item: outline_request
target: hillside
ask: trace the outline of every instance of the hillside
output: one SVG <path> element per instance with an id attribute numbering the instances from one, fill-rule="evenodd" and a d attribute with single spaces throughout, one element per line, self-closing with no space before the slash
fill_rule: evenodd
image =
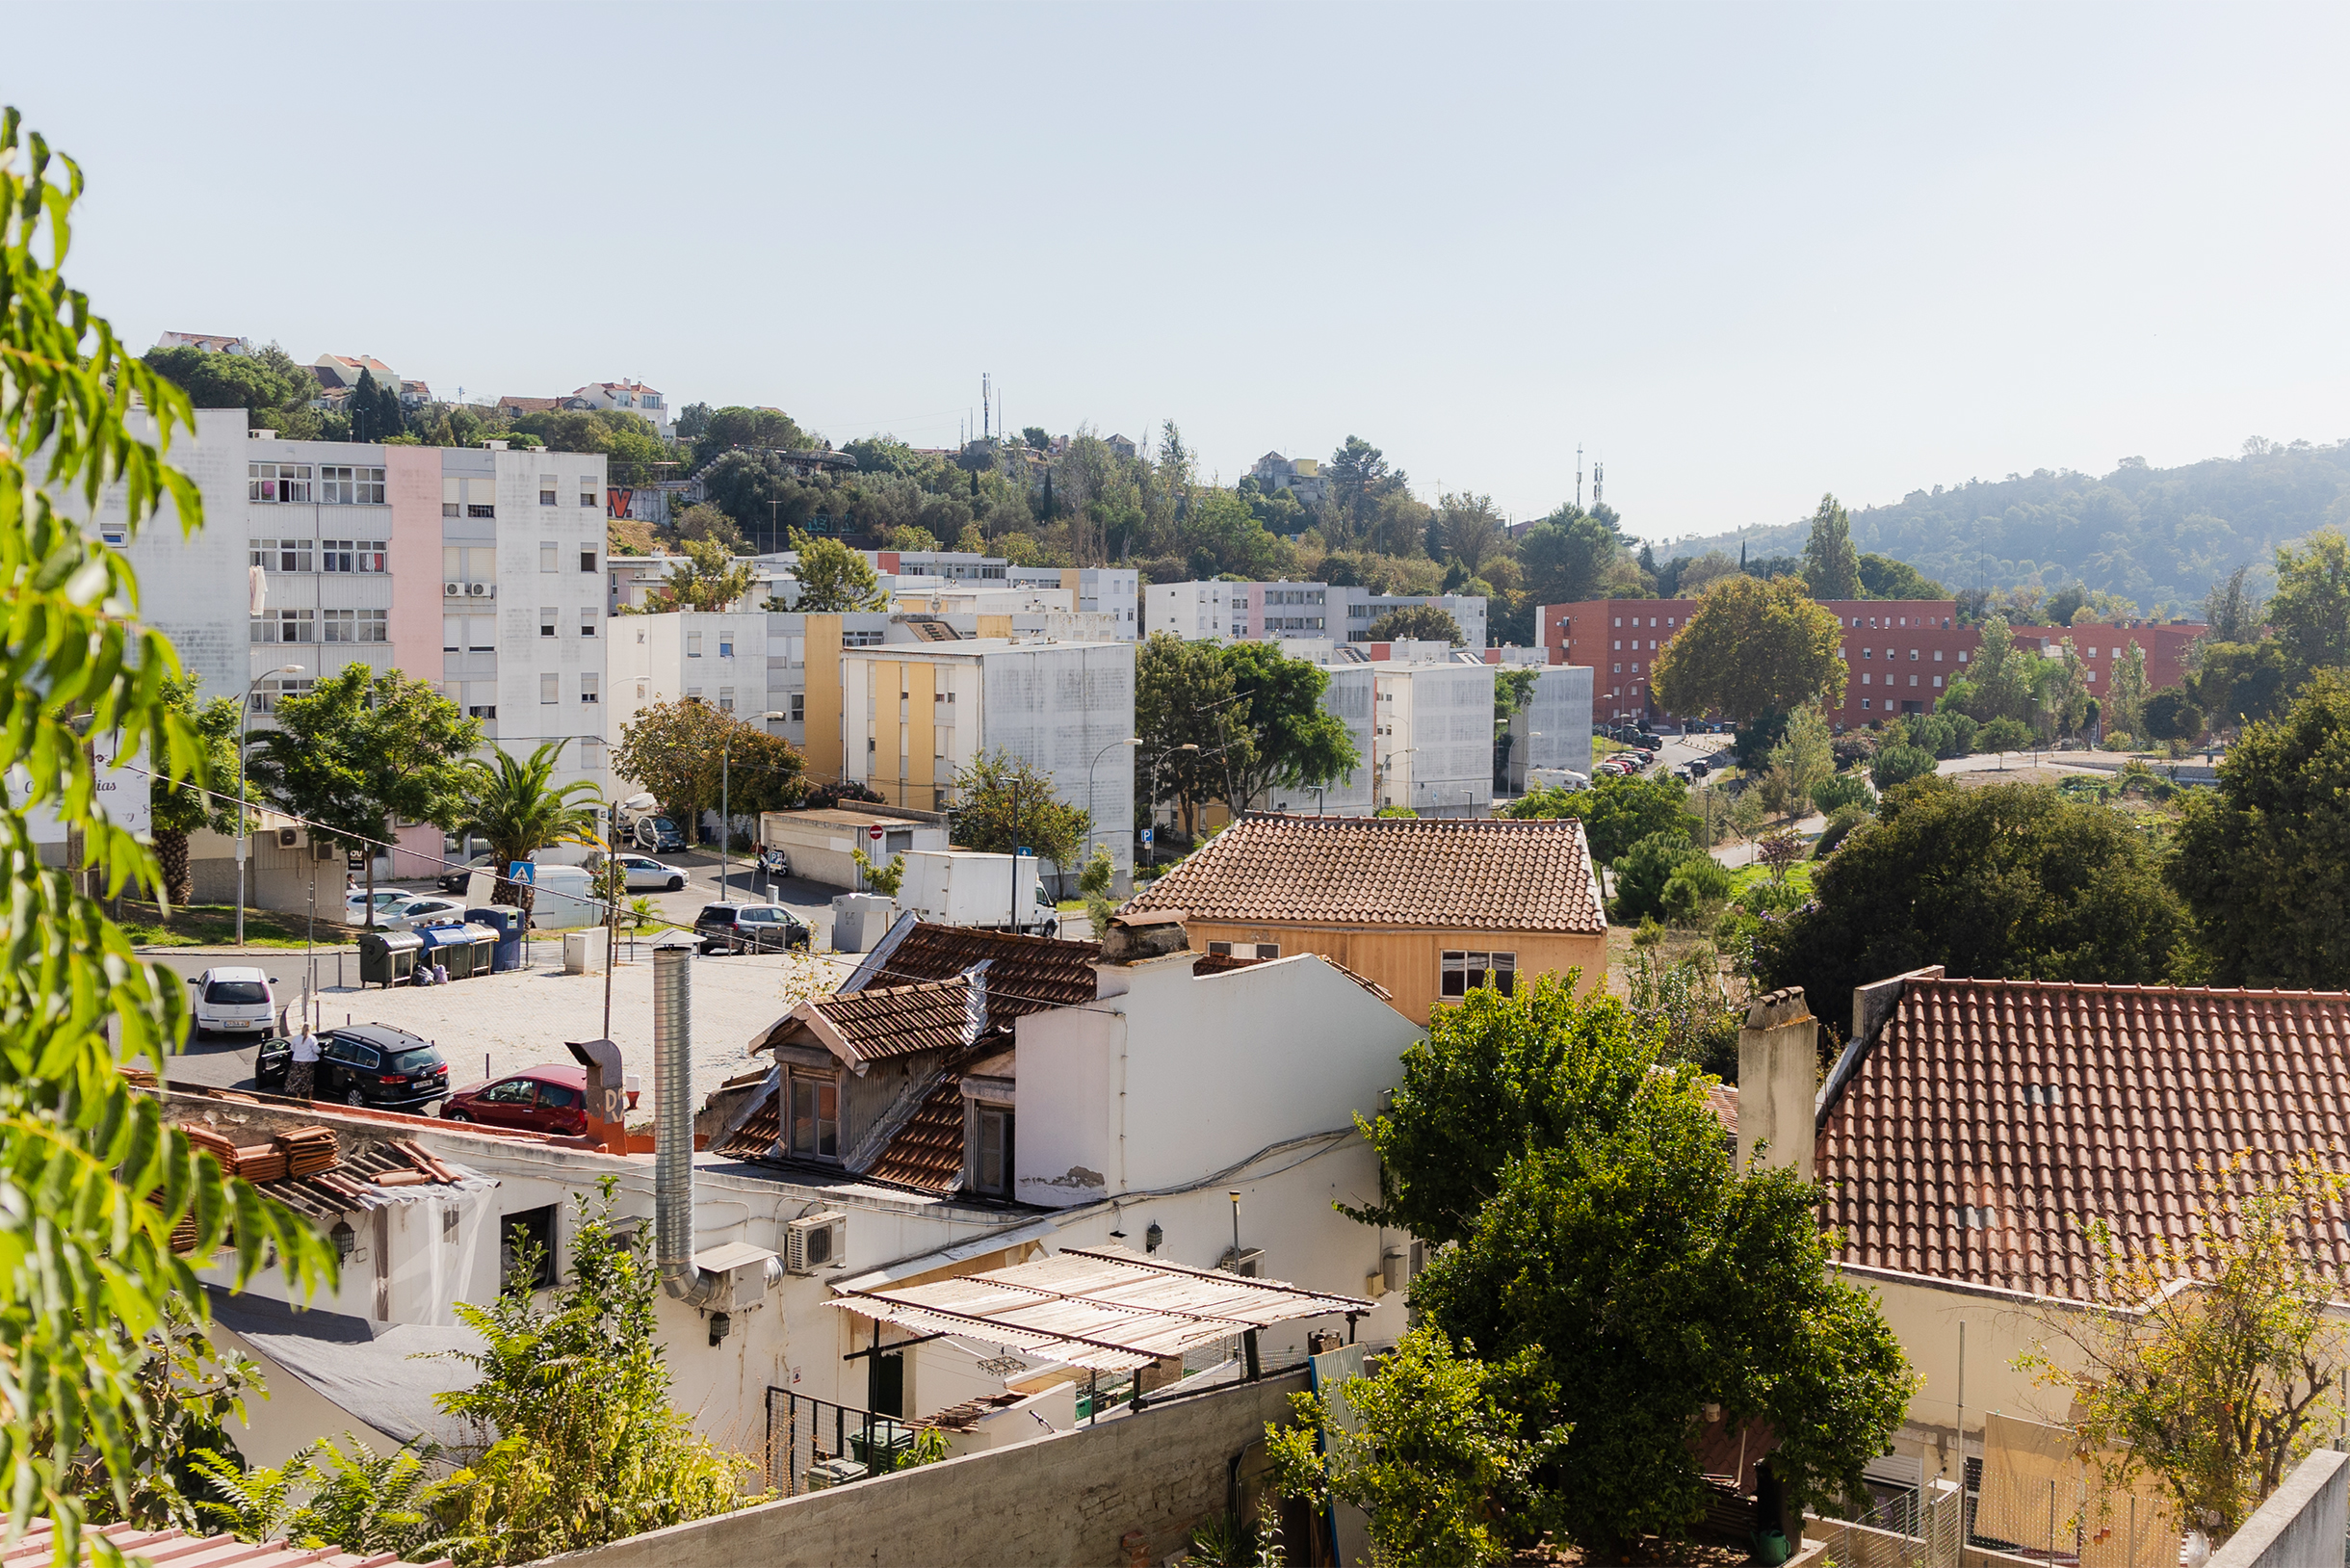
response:
<path id="1" fill-rule="evenodd" d="M 2147 611 L 2198 604 L 2214 580 L 2246 563 L 2266 567 L 2276 547 L 2326 524 L 2350 522 L 2350 441 L 2327 446 L 2249 442 L 2244 456 L 2158 470 L 2130 458 L 2105 476 L 2051 471 L 1911 492 L 1897 504 L 1851 511 L 1852 537 L 1859 549 L 1904 561 L 1950 588 L 2011 586 L 2036 580 L 2050 589 L 2075 581 L 2131 598 Z M 1742 544 L 1755 557 L 1800 553 L 1809 519 L 1674 541 L 1658 556 L 1694 556 L 1718 548 L 1736 557 Z"/>

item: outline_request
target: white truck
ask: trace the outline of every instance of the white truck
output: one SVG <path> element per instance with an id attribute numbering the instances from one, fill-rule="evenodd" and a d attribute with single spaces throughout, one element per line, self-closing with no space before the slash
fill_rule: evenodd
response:
<path id="1" fill-rule="evenodd" d="M 1010 929 L 1046 936 L 1057 935 L 1060 922 L 1056 904 L 1042 889 L 1036 857 L 959 849 L 905 850 L 904 874 L 896 902 L 927 923 Z"/>

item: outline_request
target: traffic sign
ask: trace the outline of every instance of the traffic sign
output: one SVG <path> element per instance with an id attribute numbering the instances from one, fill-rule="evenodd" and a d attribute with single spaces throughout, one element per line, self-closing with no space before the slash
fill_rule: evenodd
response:
<path id="1" fill-rule="evenodd" d="M 1018 846 L 1015 850 L 1016 856 L 1031 857 L 1035 854 L 1032 848 L 1026 846 Z"/>
<path id="2" fill-rule="evenodd" d="M 510 863 L 508 872 L 508 878 L 511 881 L 526 884 L 535 884 L 535 864 L 526 860 L 517 860 Z"/>
<path id="3" fill-rule="evenodd" d="M 1154 829 L 1146 827 L 1140 831 L 1139 840 L 1144 847 L 1151 847 L 1154 843 Z"/>
<path id="4" fill-rule="evenodd" d="M 884 839 L 884 827 L 878 823 L 869 824 L 867 831 L 867 838 L 877 847 Z"/>

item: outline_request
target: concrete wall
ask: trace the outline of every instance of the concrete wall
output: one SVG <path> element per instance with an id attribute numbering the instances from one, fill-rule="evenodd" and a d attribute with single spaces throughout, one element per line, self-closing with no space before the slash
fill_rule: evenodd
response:
<path id="1" fill-rule="evenodd" d="M 1268 805 L 1272 810 L 1343 816 L 1369 816 L 1373 810 L 1372 739 L 1374 668 L 1366 665 L 1325 665 L 1326 684 L 1319 702 L 1320 709 L 1339 718 L 1347 727 L 1359 759 L 1356 767 L 1343 778 L 1321 789 L 1275 787 L 1268 792 Z"/>
<path id="2" fill-rule="evenodd" d="M 1589 775 L 1593 764 L 1592 745 L 1593 671 L 1587 666 L 1552 666 L 1540 668 L 1529 706 L 1512 719 L 1511 787 L 1523 792 L 1528 769 L 1563 769 Z"/>
<path id="3" fill-rule="evenodd" d="M 1224 1510 L 1230 1458 L 1263 1436 L 1265 1424 L 1288 1419 L 1290 1396 L 1306 1388 L 1302 1372 L 1067 1432 L 646 1534 L 552 1560 L 571 1568 L 796 1568 L 799 1565 L 1122 1565 L 1130 1560 L 1129 1532 L 1141 1532 L 1143 1560 L 1158 1562 L 1183 1547 L 1191 1529 Z"/>
<path id="4" fill-rule="evenodd" d="M 2323 1449 L 2310 1455 L 2229 1541 L 2211 1557 L 2210 1568 L 2335 1568 L 2343 1555 L 2346 1525 L 2350 1525 L 2350 1454 Z"/>

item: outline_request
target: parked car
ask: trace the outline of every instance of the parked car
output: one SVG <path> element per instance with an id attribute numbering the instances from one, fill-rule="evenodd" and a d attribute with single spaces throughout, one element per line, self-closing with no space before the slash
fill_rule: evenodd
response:
<path id="1" fill-rule="evenodd" d="M 412 900 L 418 896 L 413 889 L 394 888 L 379 888 L 371 895 L 363 888 L 352 888 L 346 892 L 346 925 L 364 926 L 371 902 L 379 921 L 389 908 Z"/>
<path id="2" fill-rule="evenodd" d="M 273 978 L 257 967 L 220 967 L 206 970 L 189 981 L 196 986 L 194 1030 L 198 1040 L 214 1032 L 267 1035 L 272 1032 L 275 1011 Z"/>
<path id="3" fill-rule="evenodd" d="M 673 821 L 664 816 L 640 815 L 632 820 L 625 827 L 625 839 L 640 849 L 656 853 L 682 852 L 688 848 L 684 832 Z"/>
<path id="4" fill-rule="evenodd" d="M 454 917 L 461 917 L 466 906 L 463 899 L 435 895 L 413 896 L 408 902 L 378 914 L 377 925 L 379 929 L 413 929 L 419 927 L 443 923 Z"/>
<path id="5" fill-rule="evenodd" d="M 466 889 L 471 874 L 476 871 L 493 870 L 496 858 L 487 852 L 476 856 L 462 865 L 444 872 L 437 879 L 437 885 L 443 893 L 460 894 Z"/>
<path id="6" fill-rule="evenodd" d="M 701 954 L 800 950 L 809 949 L 813 930 L 783 905 L 726 902 L 706 905 L 694 921 Z"/>
<path id="7" fill-rule="evenodd" d="M 587 1132 L 586 1101 L 587 1069 L 575 1064 L 547 1064 L 456 1090 L 440 1106 L 437 1113 L 445 1121 L 524 1129 L 553 1134 L 577 1136 Z"/>
<path id="8" fill-rule="evenodd" d="M 1711 770 L 1711 763 L 1710 759 L 1703 757 L 1694 758 L 1684 764 L 1680 770 L 1684 776 L 1693 781 L 1707 777 Z"/>
<path id="9" fill-rule="evenodd" d="M 617 856 L 625 875 L 625 888 L 631 892 L 653 890 L 678 891 L 686 885 L 686 876 L 683 871 L 642 854 L 631 854 Z"/>
<path id="10" fill-rule="evenodd" d="M 313 1082 L 313 1099 L 336 1099 L 352 1106 L 405 1109 L 444 1097 L 448 1091 L 448 1064 L 438 1048 L 422 1037 L 383 1024 L 333 1028 L 320 1032 L 321 1052 Z M 292 1058 L 292 1039 L 280 1035 L 265 1041 L 257 1054 L 255 1083 L 263 1091 L 277 1092 L 283 1089 Z"/>

